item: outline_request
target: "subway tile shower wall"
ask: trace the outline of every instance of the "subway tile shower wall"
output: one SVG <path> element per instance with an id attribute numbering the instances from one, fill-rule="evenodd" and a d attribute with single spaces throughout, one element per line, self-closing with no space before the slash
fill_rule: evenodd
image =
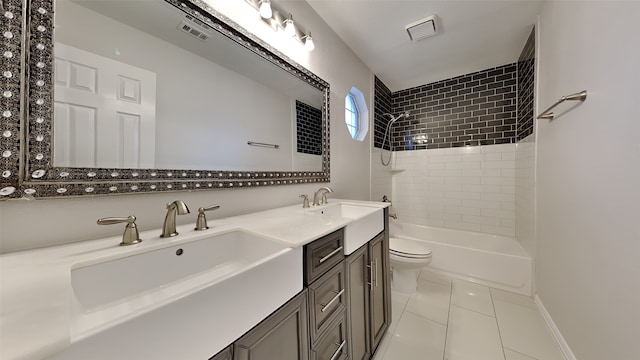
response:
<path id="1" fill-rule="evenodd" d="M 401 151 L 497 144 L 514 143 L 516 138 L 517 64 L 514 63 L 396 92 L 391 93 L 393 115 L 408 111 L 411 115 L 398 121 L 393 127 L 392 141 L 394 151 Z M 376 83 L 376 100 L 385 96 Z M 388 120 L 380 121 L 376 116 L 376 128 L 386 124 Z M 375 146 L 380 147 L 377 140 Z"/>
<path id="2" fill-rule="evenodd" d="M 384 83 L 377 77 L 375 77 L 375 86 L 374 109 L 374 146 L 381 149 L 383 142 L 383 137 L 387 126 L 391 118 L 385 114 L 395 113 L 393 108 L 392 97 L 392 93 Z M 384 149 L 390 150 L 390 144 L 388 140 L 384 144 Z"/>
<path id="3" fill-rule="evenodd" d="M 296 101 L 297 138 L 297 152 L 314 155 L 321 155 L 322 151 L 321 147 L 322 141 L 322 111 L 297 100 Z"/>
<path id="4" fill-rule="evenodd" d="M 534 112 L 535 56 L 535 27 L 531 32 L 517 63 L 518 71 L 518 90 L 517 131 L 516 138 L 518 142 L 522 140 L 533 133 L 534 129 Z"/>

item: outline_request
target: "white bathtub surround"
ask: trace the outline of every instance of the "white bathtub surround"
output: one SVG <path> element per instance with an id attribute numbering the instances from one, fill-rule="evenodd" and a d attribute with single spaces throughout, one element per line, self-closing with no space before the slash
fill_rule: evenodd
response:
<path id="1" fill-rule="evenodd" d="M 383 166 L 380 160 L 380 152 L 384 151 L 384 156 L 388 156 L 389 154 L 388 150 L 382 150 L 378 148 L 373 148 L 371 152 L 371 195 L 370 200 L 375 201 L 382 201 L 382 197 L 385 195 L 392 197 L 392 168 L 394 165 L 395 161 L 393 157 L 389 166 Z"/>
<path id="2" fill-rule="evenodd" d="M 403 223 L 396 221 L 390 221 L 390 236 L 406 239 L 410 239 L 429 248 L 432 253 L 432 259 L 428 267 L 429 271 L 443 274 L 450 277 L 462 279 L 484 285 L 529 296 L 532 296 L 532 280 L 533 260 L 514 238 L 503 236 Z"/>
<path id="3" fill-rule="evenodd" d="M 502 144 L 496 145 L 396 152 L 396 168 L 405 170 L 393 172 L 393 204 L 402 222 L 511 236 L 515 236 L 515 164 L 516 144 Z"/>
<path id="4" fill-rule="evenodd" d="M 535 237 L 535 166 L 535 135 L 531 134 L 516 145 L 515 173 L 515 203 L 516 225 L 516 238 L 522 246 L 532 257 L 536 256 L 537 249 Z"/>
<path id="5" fill-rule="evenodd" d="M 410 296 L 392 291 L 392 322 L 387 335 L 382 342 L 374 360 L 456 360 L 463 359 L 486 360 L 564 360 L 561 352 L 545 325 L 543 319 L 532 298 L 499 290 L 485 286 L 443 276 L 424 269 L 420 275 L 418 292 Z"/>

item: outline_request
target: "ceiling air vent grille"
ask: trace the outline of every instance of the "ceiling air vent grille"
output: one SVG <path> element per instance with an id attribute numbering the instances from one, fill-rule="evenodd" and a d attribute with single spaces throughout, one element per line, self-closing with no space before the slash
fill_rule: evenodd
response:
<path id="1" fill-rule="evenodd" d="M 405 28 L 411 41 L 416 41 L 436 35 L 438 32 L 437 15 L 432 15 L 411 23 L 405 26 Z"/>

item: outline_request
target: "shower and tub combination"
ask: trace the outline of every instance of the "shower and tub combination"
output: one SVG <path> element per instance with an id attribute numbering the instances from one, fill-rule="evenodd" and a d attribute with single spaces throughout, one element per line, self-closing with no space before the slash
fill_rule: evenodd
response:
<path id="1" fill-rule="evenodd" d="M 425 266 L 429 271 L 507 291 L 518 293 L 528 296 L 532 295 L 532 283 L 533 259 L 514 238 L 505 236 L 404 223 L 393 220 L 390 223 L 390 247 L 393 247 L 394 242 L 401 241 L 414 249 L 427 248 L 430 252 L 430 262 Z M 415 292 L 415 288 L 407 288 L 405 277 L 395 290 L 403 292 Z M 394 262 L 393 251 L 391 250 L 392 269 Z M 413 279 L 415 284 L 417 274 L 414 270 Z M 394 268 L 393 279 L 396 280 L 396 272 Z"/>
<path id="2" fill-rule="evenodd" d="M 392 285 L 394 290 L 406 293 L 415 293 L 417 284 L 417 276 L 421 268 L 426 268 L 433 272 L 524 295 L 531 296 L 533 288 L 533 260 L 516 239 L 512 237 L 414 224 L 403 223 L 400 216 L 400 220 L 390 219 L 390 258 L 393 272 Z M 408 111 L 396 116 L 385 114 L 391 118 L 386 128 L 381 151 L 381 162 L 386 167 L 391 161 L 391 154 L 386 162 L 384 156 L 384 145 L 389 134 L 390 152 L 392 152 L 390 129 L 395 122 L 401 118 L 410 116 Z"/>

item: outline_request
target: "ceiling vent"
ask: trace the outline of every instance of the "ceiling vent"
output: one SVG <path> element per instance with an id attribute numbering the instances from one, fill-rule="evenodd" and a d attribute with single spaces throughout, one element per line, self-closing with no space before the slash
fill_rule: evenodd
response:
<path id="1" fill-rule="evenodd" d="M 187 15 L 185 20 L 184 20 L 178 25 L 178 29 L 199 40 L 205 41 L 212 36 L 210 33 L 205 30 L 205 24 L 198 20 L 191 17 Z"/>
<path id="2" fill-rule="evenodd" d="M 405 26 L 405 28 L 411 41 L 416 41 L 436 35 L 438 33 L 437 22 L 437 15 L 431 15 L 411 23 Z"/>

